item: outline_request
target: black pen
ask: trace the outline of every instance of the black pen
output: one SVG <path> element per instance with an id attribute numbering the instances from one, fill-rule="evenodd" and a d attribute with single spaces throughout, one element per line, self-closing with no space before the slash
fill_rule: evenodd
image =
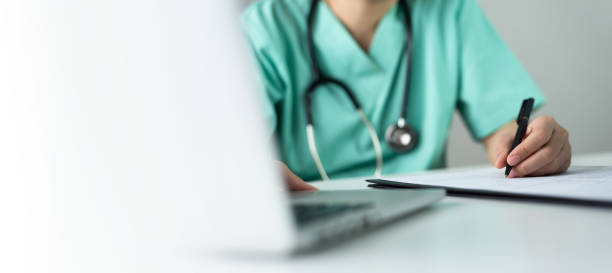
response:
<path id="1" fill-rule="evenodd" d="M 527 99 L 523 100 L 516 122 L 517 122 L 518 126 L 512 146 L 508 153 L 509 155 L 513 150 L 513 149 L 521 143 L 525 135 L 529 120 L 530 115 L 533 108 L 534 100 L 532 97 Z M 513 167 L 506 163 L 505 176 L 508 176 Z"/>

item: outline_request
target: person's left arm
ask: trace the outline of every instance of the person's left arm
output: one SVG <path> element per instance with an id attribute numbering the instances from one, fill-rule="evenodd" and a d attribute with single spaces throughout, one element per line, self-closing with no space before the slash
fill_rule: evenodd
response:
<path id="1" fill-rule="evenodd" d="M 516 111 L 525 98 L 534 98 L 534 109 L 538 109 L 546 100 L 528 73 L 494 29 L 475 0 L 460 0 L 457 19 L 460 48 L 460 80 L 457 107 L 473 137 L 485 144 L 489 159 L 496 168 L 503 168 L 507 163 L 514 167 L 508 177 L 536 176 L 560 173 L 568 169 L 571 158 L 571 148 L 568 138 L 568 132 L 551 117 L 538 117 L 529 124 L 524 140 L 509 155 L 508 153 L 515 136 L 517 125 L 515 121 L 509 122 L 516 117 Z"/>
<path id="2" fill-rule="evenodd" d="M 547 116 L 543 116 L 533 120 L 529 125 L 525 137 L 521 143 L 509 153 L 516 131 L 518 125 L 514 121 L 503 126 L 495 132 L 483 140 L 483 142 L 486 148 L 489 160 L 496 168 L 503 168 L 508 164 L 513 167 L 507 178 L 530 176 L 538 176 L 556 174 L 561 173 L 566 171 L 570 165 L 571 159 L 571 148 L 568 131 L 557 122 L 553 117 Z"/>

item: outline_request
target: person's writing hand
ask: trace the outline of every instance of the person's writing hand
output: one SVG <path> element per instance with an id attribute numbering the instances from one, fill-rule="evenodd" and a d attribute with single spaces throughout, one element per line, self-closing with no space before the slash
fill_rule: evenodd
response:
<path id="1" fill-rule="evenodd" d="M 291 191 L 318 190 L 317 188 L 307 183 L 300 178 L 291 171 L 284 163 L 277 161 L 276 163 L 278 164 L 281 169 L 288 188 Z"/>
<path id="2" fill-rule="evenodd" d="M 508 153 L 515 135 L 517 126 L 515 121 L 506 125 L 490 136 L 485 141 L 490 160 L 496 168 L 501 168 L 505 167 L 506 163 L 513 167 L 507 178 L 530 176 L 538 176 L 555 174 L 564 172 L 569 168 L 571 161 L 571 148 L 568 131 L 557 123 L 554 118 L 547 116 L 543 116 L 534 120 L 529 124 L 523 141 L 509 154 Z"/>

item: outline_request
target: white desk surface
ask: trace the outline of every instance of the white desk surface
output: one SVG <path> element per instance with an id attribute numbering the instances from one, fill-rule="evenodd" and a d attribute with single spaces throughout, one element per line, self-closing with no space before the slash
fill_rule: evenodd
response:
<path id="1" fill-rule="evenodd" d="M 562 204 L 479 198 L 447 197 L 435 205 L 400 221 L 372 231 L 328 249 L 307 255 L 285 258 L 256 258 L 218 257 L 206 260 L 216 271 L 283 272 L 456 272 L 612 272 L 612 209 Z M 575 156 L 573 165 L 612 165 L 612 153 Z M 322 190 L 357 189 L 366 187 L 362 180 L 356 181 L 352 179 L 315 184 Z"/>

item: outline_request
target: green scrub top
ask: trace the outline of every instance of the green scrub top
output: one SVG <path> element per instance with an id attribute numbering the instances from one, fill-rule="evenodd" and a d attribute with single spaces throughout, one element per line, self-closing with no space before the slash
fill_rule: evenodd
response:
<path id="1" fill-rule="evenodd" d="M 481 140 L 515 118 L 524 98 L 535 97 L 536 107 L 544 102 L 544 98 L 528 74 L 492 27 L 474 0 L 409 0 L 408 4 L 411 10 L 413 31 L 413 52 L 411 60 L 411 87 L 407 105 L 407 121 L 419 134 L 419 141 L 414 150 L 405 154 L 394 153 L 383 138 L 388 126 L 397 122 L 400 114 L 407 64 L 404 48 L 405 38 L 403 15 L 397 4 L 380 20 L 368 53 L 361 48 L 323 0 L 318 6 L 314 30 L 315 51 L 322 72 L 343 82 L 351 88 L 381 140 L 384 163 L 382 174 L 404 173 L 444 167 L 446 144 L 453 113 L 457 108 L 475 140 Z M 263 85 L 266 116 L 270 125 L 270 135 L 276 134 L 282 159 L 295 174 L 307 181 L 321 179 L 308 149 L 304 103 L 304 92 L 313 79 L 306 43 L 306 21 L 310 0 L 262 0 L 251 5 L 242 15 L 242 24 L 254 53 Z M 330 178 L 370 176 L 374 173 L 376 162 L 375 152 L 368 132 L 345 93 L 335 86 L 327 85 L 315 90 L 312 107 L 314 130 L 319 155 Z"/>

